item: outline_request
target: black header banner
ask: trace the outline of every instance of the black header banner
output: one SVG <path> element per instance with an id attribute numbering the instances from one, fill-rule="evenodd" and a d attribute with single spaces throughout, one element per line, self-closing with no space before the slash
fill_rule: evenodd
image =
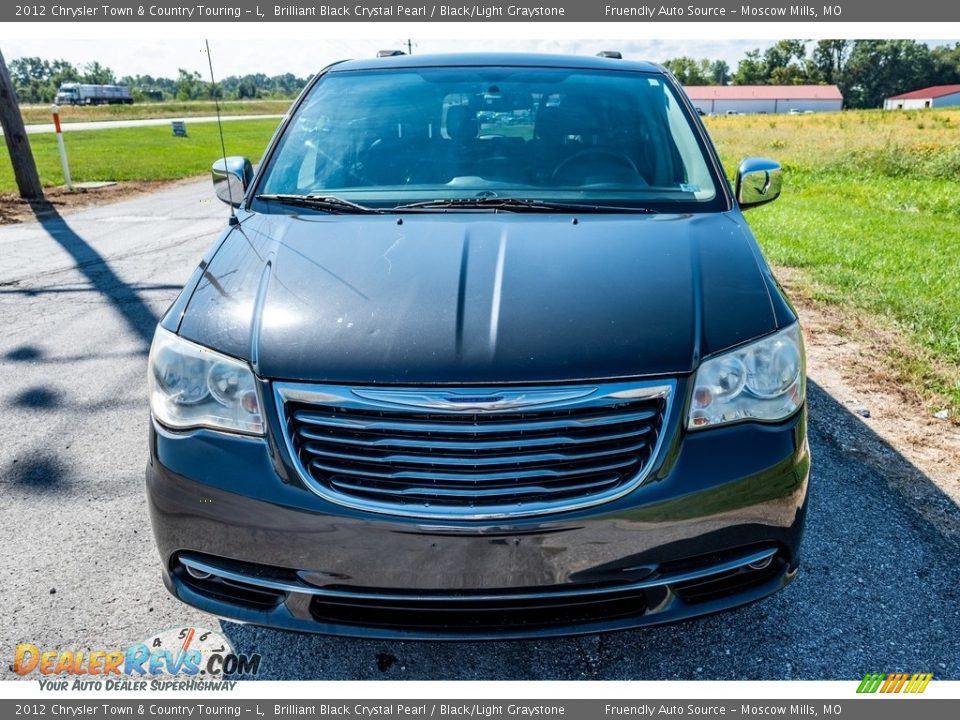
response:
<path id="1" fill-rule="evenodd" d="M 363 22 L 614 22 L 618 23 L 703 22 L 950 22 L 960 20 L 960 3 L 931 0 L 804 0 L 795 3 L 778 0 L 698 0 L 694 2 L 666 2 L 606 0 L 556 0 L 549 2 L 514 0 L 507 2 L 378 2 L 374 0 L 349 0 L 343 3 L 289 2 L 273 4 L 249 0 L 210 0 L 209 4 L 182 2 L 133 3 L 122 0 L 61 0 L 57 2 L 1 4 L 0 22 Z"/>
<path id="2" fill-rule="evenodd" d="M 28 701 L 0 700 L 0 717 L 19 718 L 30 716 L 63 717 L 79 720 L 120 717 L 131 718 L 177 717 L 204 720 L 208 718 L 249 718 L 253 720 L 277 720 L 293 718 L 356 718 L 364 720 L 463 720 L 468 717 L 489 720 L 639 720 L 682 717 L 714 720 L 773 716 L 787 720 L 838 719 L 843 720 L 899 720 L 907 714 L 913 720 L 939 720 L 956 715 L 960 701 L 943 699 L 852 699 L 680 700 L 628 699 L 606 700 L 433 700 L 415 699 L 393 700 L 251 700 L 230 698 L 165 700 L 142 697 L 136 700 L 92 698 L 81 700 L 44 699 Z"/>

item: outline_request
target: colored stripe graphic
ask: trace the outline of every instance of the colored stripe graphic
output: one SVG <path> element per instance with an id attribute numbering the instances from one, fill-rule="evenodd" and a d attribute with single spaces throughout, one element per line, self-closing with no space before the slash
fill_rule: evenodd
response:
<path id="1" fill-rule="evenodd" d="M 911 693 L 923 693 L 932 678 L 932 673 L 915 673 L 904 692 Z"/>
<path id="2" fill-rule="evenodd" d="M 907 693 L 916 694 L 924 692 L 932 677 L 932 673 L 890 673 L 886 674 L 880 673 L 866 673 L 857 689 L 856 693 L 880 693 L 884 694 L 901 693 Z"/>
<path id="3" fill-rule="evenodd" d="M 906 673 L 902 673 L 893 675 L 886 692 L 891 693 L 899 693 L 903 685 L 910 676 Z"/>
<path id="4" fill-rule="evenodd" d="M 864 677 L 860 685 L 857 690 L 857 693 L 875 693 L 879 688 L 884 676 L 882 673 L 867 673 Z"/>

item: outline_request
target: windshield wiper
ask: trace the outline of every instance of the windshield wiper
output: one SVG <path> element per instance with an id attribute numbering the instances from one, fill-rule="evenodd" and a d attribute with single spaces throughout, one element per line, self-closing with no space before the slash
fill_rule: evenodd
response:
<path id="1" fill-rule="evenodd" d="M 382 214 L 381 210 L 352 202 L 336 196 L 306 194 L 308 195 L 294 194 L 261 194 L 254 197 L 258 200 L 276 201 L 282 204 L 313 208 L 333 213 L 356 214 Z"/>
<path id="2" fill-rule="evenodd" d="M 455 198 L 431 200 L 400 205 L 390 209 L 391 212 L 404 211 L 425 211 L 455 209 L 470 209 L 503 210 L 513 212 L 551 212 L 560 211 L 590 213 L 629 213 L 652 214 L 658 212 L 648 208 L 561 202 L 505 197 L 478 197 L 476 198 Z"/>

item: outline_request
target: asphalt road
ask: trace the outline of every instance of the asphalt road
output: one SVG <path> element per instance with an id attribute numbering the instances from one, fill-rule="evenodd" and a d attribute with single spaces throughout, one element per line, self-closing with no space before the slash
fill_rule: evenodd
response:
<path id="1" fill-rule="evenodd" d="M 61 126 L 63 133 L 85 130 L 101 130 L 122 128 L 152 126 L 169 126 L 173 119 L 181 119 L 186 122 L 188 129 L 190 124 L 214 123 L 218 120 L 216 116 L 188 117 L 178 118 L 153 118 L 134 120 L 87 121 L 71 122 L 62 122 Z M 256 115 L 224 115 L 219 119 L 224 122 L 243 120 L 276 119 L 283 118 L 283 114 L 260 114 Z M 30 124 L 25 126 L 26 134 L 34 134 L 53 133 L 55 129 L 53 123 L 45 124 Z M 2 129 L 0 129 L 0 136 L 4 135 Z"/>
<path id="2" fill-rule="evenodd" d="M 0 557 L 0 652 L 10 658 L 17 642 L 64 649 L 124 647 L 162 629 L 189 624 L 217 628 L 218 620 L 173 601 L 162 586 L 143 495 L 148 410 L 145 395 L 146 354 L 153 326 L 225 221 L 226 211 L 203 182 L 124 202 L 0 230 L 0 530 L 5 551 Z M 287 633 L 229 623 L 219 625 L 240 651 L 261 653 L 267 678 L 276 679 L 859 679 L 868 671 L 932 671 L 937 678 L 960 679 L 960 551 L 956 539 L 960 511 L 916 469 L 816 385 L 817 368 L 812 368 L 810 417 L 814 468 L 802 570 L 796 582 L 780 594 L 747 608 L 674 626 L 544 642 L 433 643 L 357 641 Z M 0 679 L 14 677 L 4 661 Z"/>

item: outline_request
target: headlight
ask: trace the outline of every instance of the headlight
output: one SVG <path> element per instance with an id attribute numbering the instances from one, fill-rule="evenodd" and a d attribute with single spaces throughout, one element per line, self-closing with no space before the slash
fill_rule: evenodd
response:
<path id="1" fill-rule="evenodd" d="M 790 327 L 736 350 L 710 359 L 702 363 L 695 376 L 694 389 L 688 420 L 688 428 L 696 429 L 748 419 L 775 421 L 786 418 L 801 406 L 805 395 L 805 365 L 803 348 L 799 325 L 795 323 Z"/>
<path id="2" fill-rule="evenodd" d="M 253 434 L 263 434 L 263 425 L 253 372 L 247 364 L 185 340 L 159 327 L 154 338 L 149 357 L 148 381 L 151 409 L 157 420 L 164 425 L 176 429 L 203 427 Z"/>

